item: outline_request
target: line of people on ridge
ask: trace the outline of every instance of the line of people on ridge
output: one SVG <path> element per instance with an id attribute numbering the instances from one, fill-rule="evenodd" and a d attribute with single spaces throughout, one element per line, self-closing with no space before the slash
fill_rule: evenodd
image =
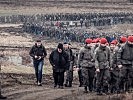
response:
<path id="1" fill-rule="evenodd" d="M 124 37 L 120 37 L 119 44 L 117 40 L 114 40 L 109 44 L 105 38 L 98 38 L 93 40 L 89 38 L 85 40 L 85 46 L 80 49 L 78 54 L 74 55 L 74 54 L 70 46 L 70 44 L 66 43 L 63 44 L 61 43 L 58 44 L 57 49 L 53 50 L 50 54 L 49 59 L 51 66 L 52 64 L 54 83 L 54 88 L 58 87 L 59 88 L 63 89 L 63 86 L 68 87 L 72 87 L 73 77 L 73 70 L 75 69 L 79 72 L 79 77 L 80 87 L 83 86 L 84 88 L 84 92 L 86 93 L 94 91 L 97 92 L 97 95 L 102 95 L 104 92 L 105 94 L 112 93 L 117 93 L 128 92 L 132 89 L 133 85 L 133 36 L 128 36 L 128 38 Z M 33 60 L 36 74 L 37 82 L 40 87 L 42 80 L 42 68 L 44 60 L 43 60 L 46 56 L 47 54 L 44 46 L 42 45 L 40 40 L 38 41 L 37 41 L 35 46 L 33 46 L 30 52 L 30 55 L 35 59 Z M 66 78 L 64 82 L 64 74 L 66 71 Z"/>

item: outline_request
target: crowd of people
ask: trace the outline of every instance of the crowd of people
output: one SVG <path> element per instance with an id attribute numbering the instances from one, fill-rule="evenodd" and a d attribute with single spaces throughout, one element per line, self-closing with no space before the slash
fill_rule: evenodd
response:
<path id="1" fill-rule="evenodd" d="M 122 18 L 127 19 L 125 18 L 129 19 L 127 18 L 132 18 L 133 14 L 132 13 L 122 12 L 117 12 L 113 13 L 59 13 L 53 14 L 55 13 L 51 14 L 43 14 L 27 15 L 22 15 L 24 14 L 16 15 L 4 16 L 0 16 L 0 22 L 3 23 L 11 23 L 26 22 L 30 22 L 34 21 L 32 22 L 39 21 L 43 22 L 46 21 L 79 21 L 81 19 L 86 20 L 84 19 L 88 20 L 95 19 L 113 18 L 115 19 L 116 17 L 116 20 L 122 20 Z"/>
<path id="2" fill-rule="evenodd" d="M 119 37 L 119 36 L 124 35 L 125 35 L 125 33 L 119 32 L 102 32 L 102 33 L 94 31 L 93 30 L 89 32 L 84 28 L 80 28 L 78 27 L 72 28 L 68 27 L 62 28 L 54 26 L 55 27 L 50 26 L 52 27 L 45 26 L 47 27 L 42 27 L 31 25 L 33 26 L 28 25 L 30 26 L 24 26 L 24 31 L 28 33 L 33 33 L 37 35 L 42 34 L 40 35 L 52 38 L 55 38 L 57 40 L 61 40 L 69 42 L 77 42 L 84 43 L 84 40 L 87 38 L 96 38 L 103 37 L 107 38 L 108 42 L 111 41 L 113 41 L 111 40 Z"/>
<path id="3" fill-rule="evenodd" d="M 80 83 L 79 87 L 84 87 L 84 93 L 93 92 L 93 91 L 97 93 L 97 95 L 107 94 L 112 93 L 119 93 L 130 92 L 133 87 L 133 39 L 133 35 L 131 35 L 127 37 L 122 36 L 119 40 L 112 40 L 109 44 L 106 38 L 97 38 L 95 39 L 87 38 L 83 47 L 80 48 L 79 52 L 75 54 L 72 49 L 72 48 L 71 44 L 66 42 L 63 43 L 59 43 L 56 49 L 51 52 L 49 57 L 49 61 L 52 66 L 54 82 L 54 88 L 58 88 L 63 89 L 65 85 L 65 87 L 72 87 L 73 79 L 73 71 L 78 71 L 79 79 L 79 83 Z M 33 59 L 35 70 L 37 81 L 38 86 L 41 86 L 42 78 L 42 69 L 44 58 L 45 58 L 47 54 L 44 46 L 42 45 L 40 40 L 38 40 L 35 45 L 31 48 L 30 54 L 33 58 Z M 66 79 L 64 75 L 64 74 L 66 71 Z"/>
<path id="4" fill-rule="evenodd" d="M 61 40 L 69 42 L 79 42 L 83 43 L 86 38 L 94 38 L 103 37 L 107 38 L 108 42 L 112 41 L 112 39 L 117 38 L 121 35 L 125 34 L 126 33 L 116 32 L 112 32 L 108 33 L 106 32 L 100 33 L 95 30 L 90 31 L 88 32 L 87 30 L 92 27 L 97 29 L 97 27 L 103 27 L 120 24 L 126 24 L 124 23 L 131 24 L 132 24 L 133 20 L 132 20 L 133 18 L 132 13 L 86 13 L 80 14 L 74 13 L 76 14 L 72 14 L 66 13 L 68 14 L 55 14 L 57 15 L 52 14 L 42 15 L 38 15 L 30 17 L 27 18 L 29 19 L 25 21 L 23 27 L 24 31 L 28 33 L 36 34 L 40 34 L 47 37 L 54 38 L 58 40 Z"/>
<path id="5" fill-rule="evenodd" d="M 58 39 L 56 40 L 61 40 L 69 42 L 79 42 L 83 43 L 86 38 L 89 38 L 108 37 L 108 41 L 110 41 L 114 38 L 116 38 L 123 34 L 125 34 L 120 32 L 114 33 L 110 32 L 110 33 L 103 32 L 105 33 L 99 33 L 94 30 L 93 30 L 89 32 L 86 30 L 89 29 L 91 27 L 97 27 L 102 26 L 104 27 L 112 25 L 122 24 L 129 23 L 127 24 L 132 24 L 133 22 L 133 14 L 131 13 L 119 12 L 115 12 L 117 13 L 64 13 L 50 14 L 46 14 L 28 15 L 20 15 L 4 16 L 0 16 L 0 23 L 23 23 L 23 26 L 24 32 L 35 34 L 40 34 L 48 37 Z"/>

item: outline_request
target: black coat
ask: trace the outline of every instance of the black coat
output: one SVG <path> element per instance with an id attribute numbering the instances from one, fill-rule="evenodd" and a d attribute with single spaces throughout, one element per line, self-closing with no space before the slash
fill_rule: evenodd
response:
<path id="1" fill-rule="evenodd" d="M 35 59 L 35 55 L 39 57 L 40 55 L 41 57 L 40 61 L 41 60 L 43 60 L 45 56 L 46 58 L 47 54 L 45 47 L 42 45 L 39 47 L 36 45 L 34 45 L 31 49 L 29 53 L 32 58 L 33 56 L 33 60 L 37 60 L 39 59 Z"/>
<path id="2" fill-rule="evenodd" d="M 52 52 L 50 55 L 49 60 L 51 64 L 53 67 L 53 71 L 58 72 L 62 72 L 68 69 L 70 64 L 69 59 L 69 58 L 68 54 L 64 51 L 61 53 L 59 53 L 57 49 L 53 51 Z"/>

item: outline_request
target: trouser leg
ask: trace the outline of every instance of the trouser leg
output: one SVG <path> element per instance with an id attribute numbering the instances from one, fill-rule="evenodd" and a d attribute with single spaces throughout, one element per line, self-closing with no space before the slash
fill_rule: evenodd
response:
<path id="1" fill-rule="evenodd" d="M 64 72 L 59 72 L 59 86 L 63 86 L 64 80 Z"/>
<path id="2" fill-rule="evenodd" d="M 54 84 L 56 87 L 58 84 L 58 72 L 55 72 L 53 71 Z"/>

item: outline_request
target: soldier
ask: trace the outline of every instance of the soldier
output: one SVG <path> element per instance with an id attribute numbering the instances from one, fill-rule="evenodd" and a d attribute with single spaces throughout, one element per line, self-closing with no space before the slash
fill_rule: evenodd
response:
<path id="1" fill-rule="evenodd" d="M 110 45 L 110 76 L 111 78 L 109 84 L 110 82 L 110 87 L 111 93 L 115 93 L 117 89 L 117 92 L 118 92 L 117 88 L 118 90 L 117 86 L 118 88 L 118 83 L 117 85 L 119 76 L 119 71 L 117 65 L 117 61 L 116 56 L 117 52 L 115 48 L 118 42 L 116 41 L 118 40 L 113 40 Z"/>
<path id="2" fill-rule="evenodd" d="M 133 36 L 129 36 L 128 39 L 128 40 L 125 44 L 121 46 L 118 52 L 117 58 L 118 60 L 118 66 L 120 70 L 120 83 L 124 83 L 119 85 L 122 85 L 122 89 L 121 87 L 122 92 L 124 91 L 128 92 L 131 86 L 133 78 Z"/>
<path id="3" fill-rule="evenodd" d="M 110 79 L 109 67 L 110 55 L 110 49 L 106 46 L 107 40 L 104 38 L 103 37 L 100 41 L 100 43 L 99 47 L 96 48 L 95 53 L 95 58 L 94 56 L 95 60 L 95 64 L 97 75 L 97 83 L 96 81 L 97 87 L 97 95 L 102 95 L 102 92 L 107 93 L 108 93 L 108 83 Z"/>
<path id="4" fill-rule="evenodd" d="M 78 68 L 78 72 L 79 84 L 80 82 L 79 87 L 82 87 L 83 83 L 83 82 L 82 69 L 78 66 L 77 62 L 79 61 L 77 61 L 78 59 L 78 52 L 77 51 L 75 55 L 75 59 L 74 59 L 76 64 L 77 64 L 77 66 L 76 67 Z"/>
<path id="5" fill-rule="evenodd" d="M 113 73 L 111 74 L 113 79 L 114 82 L 115 80 L 115 83 L 111 83 L 114 85 L 110 87 L 113 88 L 111 90 L 112 94 L 114 92 L 114 88 L 115 88 L 117 93 L 120 93 L 120 89 L 124 88 L 123 87 L 123 82 L 120 82 L 120 69 L 118 67 L 117 60 L 118 62 L 117 57 L 118 51 L 122 45 L 124 45 L 127 40 L 127 38 L 122 36 L 119 41 L 119 44 L 115 46 L 114 51 L 113 49 L 112 61 L 110 61 L 110 65 L 111 69 L 113 69 L 111 72 Z M 115 41 L 111 41 L 115 43 L 116 42 L 118 41 L 113 40 Z"/>
<path id="6" fill-rule="evenodd" d="M 95 73 L 94 63 L 93 60 L 94 62 L 93 57 L 93 53 L 91 48 L 93 47 L 91 47 L 92 39 L 86 39 L 85 42 L 86 43 L 84 47 L 80 49 L 78 59 L 78 66 L 82 67 L 83 82 L 84 88 L 84 92 L 87 93 L 88 93 L 87 87 L 91 93 L 93 89 L 93 81 Z"/>
<path id="7" fill-rule="evenodd" d="M 66 78 L 65 87 L 72 87 L 73 76 L 73 72 L 74 60 L 74 56 L 71 48 L 69 44 L 65 42 L 63 46 L 64 46 L 64 48 L 65 52 L 69 55 L 69 59 L 70 65 L 67 71 L 66 72 Z"/>

